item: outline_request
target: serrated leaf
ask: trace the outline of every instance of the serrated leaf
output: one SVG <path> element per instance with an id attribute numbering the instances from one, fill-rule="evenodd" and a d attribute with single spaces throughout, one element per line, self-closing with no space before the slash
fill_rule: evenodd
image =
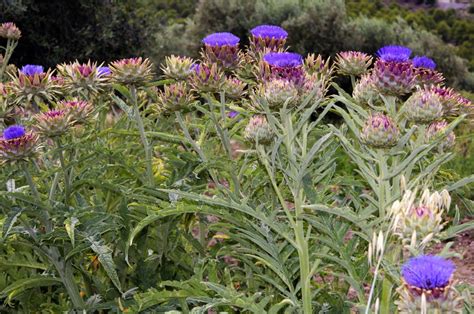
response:
<path id="1" fill-rule="evenodd" d="M 8 302 L 9 301 L 19 294 L 31 288 L 48 286 L 62 284 L 62 281 L 58 278 L 42 276 L 35 276 L 37 277 L 32 277 L 25 279 L 17 280 L 12 284 L 3 289 L 0 293 L 1 297 L 7 297 Z"/>
<path id="2" fill-rule="evenodd" d="M 13 208 L 11 212 L 7 216 L 3 225 L 3 229 L 2 234 L 3 239 L 6 239 L 10 232 L 13 226 L 23 211 L 25 209 L 19 208 Z"/>
<path id="3" fill-rule="evenodd" d="M 90 243 L 90 248 L 98 255 L 98 259 L 101 265 L 102 265 L 108 276 L 117 289 L 122 293 L 122 289 L 121 286 L 116 269 L 116 266 L 114 262 L 112 257 L 110 248 L 93 239 L 90 236 L 88 239 Z"/>

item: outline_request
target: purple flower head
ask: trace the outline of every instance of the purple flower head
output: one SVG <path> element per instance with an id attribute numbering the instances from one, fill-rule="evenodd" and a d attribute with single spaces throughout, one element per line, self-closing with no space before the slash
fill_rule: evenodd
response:
<path id="1" fill-rule="evenodd" d="M 3 133 L 3 138 L 7 140 L 9 140 L 19 138 L 25 135 L 27 133 L 26 132 L 23 126 L 19 125 L 12 125 L 4 130 Z"/>
<path id="2" fill-rule="evenodd" d="M 421 256 L 414 257 L 409 260 L 402 266 L 401 273 L 406 283 L 411 286 L 426 290 L 431 290 L 437 288 L 443 288 L 448 285 L 452 275 L 455 270 L 455 266 L 453 262 L 438 256 L 430 255 L 419 255 Z"/>
<path id="3" fill-rule="evenodd" d="M 410 56 L 412 52 L 410 48 L 404 46 L 388 45 L 390 46 L 385 46 L 379 49 L 376 54 L 381 60 L 386 61 L 403 62 L 409 60 Z"/>
<path id="4" fill-rule="evenodd" d="M 288 35 L 288 33 L 282 28 L 278 26 L 272 25 L 259 25 L 252 29 L 250 32 L 254 37 L 269 38 L 282 39 L 286 39 Z"/>
<path id="5" fill-rule="evenodd" d="M 413 66 L 416 68 L 424 68 L 433 70 L 436 68 L 436 64 L 432 59 L 425 56 L 415 56 L 413 59 Z"/>
<path id="6" fill-rule="evenodd" d="M 106 66 L 102 66 L 97 68 L 97 72 L 98 76 L 108 76 L 112 73 L 111 72 L 110 68 Z"/>
<path id="7" fill-rule="evenodd" d="M 272 52 L 264 55 L 263 60 L 272 66 L 287 68 L 291 68 L 301 66 L 303 63 L 303 59 L 301 55 L 296 53 L 284 52 Z"/>
<path id="8" fill-rule="evenodd" d="M 207 36 L 202 40 L 202 43 L 209 46 L 235 46 L 239 44 L 240 39 L 236 36 L 231 33 L 226 32 L 223 32 L 219 33 L 214 33 Z"/>
<path id="9" fill-rule="evenodd" d="M 26 75 L 31 76 L 38 74 L 44 73 L 44 69 L 43 66 L 39 65 L 33 65 L 29 64 L 23 66 L 20 71 L 21 72 Z"/>

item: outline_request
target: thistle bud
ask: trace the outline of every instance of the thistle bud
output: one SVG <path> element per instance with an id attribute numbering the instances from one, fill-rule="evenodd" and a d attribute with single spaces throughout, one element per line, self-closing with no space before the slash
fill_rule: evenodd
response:
<path id="1" fill-rule="evenodd" d="M 372 104 L 376 102 L 381 100 L 380 95 L 378 91 L 374 82 L 373 76 L 369 74 L 364 74 L 361 78 L 356 84 L 354 88 L 352 96 L 359 104 Z"/>
<path id="2" fill-rule="evenodd" d="M 410 190 L 405 191 L 402 200 L 394 203 L 391 209 L 392 218 L 397 222 L 394 225 L 394 232 L 402 241 L 404 245 L 410 244 L 410 247 L 417 249 L 426 245 L 431 241 L 439 241 L 440 233 L 444 226 L 443 220 L 442 216 L 445 210 L 449 210 L 450 201 L 446 201 L 446 197 L 443 197 L 443 193 L 436 192 L 432 193 L 427 188 L 418 202 L 415 202 L 416 194 Z M 414 234 L 416 234 L 416 238 L 413 240 Z M 423 243 L 418 243 L 420 239 Z"/>
<path id="3" fill-rule="evenodd" d="M 421 123 L 428 123 L 438 119 L 443 116 L 443 108 L 439 97 L 434 93 L 429 90 L 419 90 L 412 95 L 405 103 L 405 113 L 409 121 L 413 121 Z"/>
<path id="4" fill-rule="evenodd" d="M 38 142 L 39 136 L 30 131 L 28 133 L 23 126 L 19 125 L 14 125 L 5 129 L 0 139 L 0 163 L 7 163 L 5 162 L 15 163 L 21 161 L 27 161 L 35 156 L 38 148 Z"/>
<path id="5" fill-rule="evenodd" d="M 262 145 L 269 144 L 273 140 L 274 136 L 273 132 L 270 127 L 265 117 L 261 115 L 257 115 L 250 118 L 250 120 L 245 129 L 244 136 L 248 141 L 253 143 L 260 144 L 264 144 Z"/>
<path id="6" fill-rule="evenodd" d="M 13 23 L 11 22 L 8 22 L 0 24 L 0 37 L 13 40 L 19 40 L 21 36 L 21 32 L 17 26 Z"/>
<path id="7" fill-rule="evenodd" d="M 460 94 L 456 92 L 451 88 L 438 86 L 431 86 L 430 91 L 438 96 L 443 108 L 443 112 L 445 116 L 454 116 L 459 114 L 459 100 Z"/>
<path id="8" fill-rule="evenodd" d="M 431 86 L 436 85 L 442 83 L 444 79 L 443 75 L 435 70 L 437 64 L 433 60 L 425 56 L 415 56 L 412 61 L 414 69 L 415 75 L 415 84 L 422 87 L 427 86 Z"/>
<path id="9" fill-rule="evenodd" d="M 112 79 L 117 82 L 121 84 L 128 85 L 132 85 L 138 87 L 143 85 L 149 82 L 152 78 L 152 65 L 149 59 L 143 59 L 141 57 L 124 59 L 115 61 L 110 64 L 110 69 L 112 73 Z"/>
<path id="10" fill-rule="evenodd" d="M 62 101 L 57 104 L 57 109 L 64 112 L 68 115 L 70 120 L 73 125 L 81 124 L 87 122 L 91 115 L 93 110 L 92 106 L 89 102 L 81 100 L 69 100 L 67 101 Z"/>
<path id="11" fill-rule="evenodd" d="M 368 145 L 378 148 L 385 148 L 395 146 L 399 139 L 399 131 L 397 127 L 393 121 L 387 116 L 380 113 L 376 113 L 368 118 L 364 126 L 360 135 L 362 142 Z"/>
<path id="12" fill-rule="evenodd" d="M 313 98 L 309 101 L 321 100 L 324 96 L 327 90 L 326 81 L 322 79 L 317 73 L 310 75 L 305 75 L 305 80 L 303 86 L 299 90 L 299 99 L 303 102 L 310 96 Z"/>
<path id="13" fill-rule="evenodd" d="M 163 109 L 170 112 L 175 112 L 187 108 L 195 99 L 185 82 L 179 82 L 171 84 L 164 86 L 164 90 L 159 92 L 158 100 Z"/>
<path id="14" fill-rule="evenodd" d="M 234 68 L 238 65 L 239 61 L 239 43 L 240 39 L 236 36 L 230 33 L 223 32 L 221 33 L 214 33 L 207 36 L 202 40 L 203 45 L 204 43 L 203 57 L 207 62 L 212 63 L 216 63 L 226 69 L 230 69 Z"/>
<path id="15" fill-rule="evenodd" d="M 270 108 L 281 108 L 285 102 L 288 102 L 288 106 L 294 105 L 298 98 L 298 90 L 293 83 L 287 80 L 279 79 L 276 79 L 265 82 L 262 87 L 261 91 L 263 98 L 267 101 Z"/>
<path id="16" fill-rule="evenodd" d="M 193 67 L 193 73 L 190 77 L 190 82 L 192 87 L 198 92 L 217 92 L 221 90 L 224 80 L 224 76 L 218 68 L 217 64 L 210 65 L 204 64 L 195 64 Z"/>
<path id="17" fill-rule="evenodd" d="M 15 74 L 11 75 L 12 81 L 9 88 L 14 96 L 14 101 L 17 105 L 25 102 L 30 103 L 33 101 L 45 101 L 43 100 L 52 101 L 59 93 L 58 87 L 51 78 L 52 73 L 49 69 L 46 73 L 41 65 L 25 65 L 20 69 L 16 75 Z M 37 110 L 37 107 L 32 109 Z"/>
<path id="18" fill-rule="evenodd" d="M 452 131 L 447 134 L 445 134 L 448 124 L 444 119 L 440 121 L 436 121 L 430 124 L 427 130 L 426 135 L 426 142 L 429 143 L 434 140 L 439 138 L 444 137 L 444 140 L 439 143 L 438 149 L 441 153 L 449 150 L 454 146 L 456 137 L 454 132 Z"/>
<path id="19" fill-rule="evenodd" d="M 422 255 L 409 259 L 402 267 L 401 272 L 403 285 L 396 290 L 400 294 L 400 298 L 397 302 L 399 312 L 404 314 L 413 313 L 462 313 L 463 301 L 453 286 L 453 275 L 455 270 L 455 266 L 453 262 L 438 256 L 430 255 Z"/>
<path id="20" fill-rule="evenodd" d="M 39 134 L 49 138 L 53 138 L 61 136 L 67 133 L 67 132 L 72 125 L 71 118 L 66 111 L 62 110 L 51 110 L 46 112 L 35 115 L 34 119 L 36 123 L 35 126 Z"/>
<path id="21" fill-rule="evenodd" d="M 96 63 L 89 61 L 86 63 L 80 63 L 76 61 L 68 64 L 62 64 L 57 66 L 58 70 L 62 77 L 63 83 L 63 87 L 70 93 L 76 96 L 85 96 L 95 95 L 103 91 L 106 85 L 107 78 L 104 71 L 104 67 L 98 67 Z M 100 73 L 98 68 L 102 68 Z"/>
<path id="22" fill-rule="evenodd" d="M 308 56 L 304 59 L 304 68 L 305 72 L 309 75 L 312 75 L 317 74 L 319 78 L 328 78 L 332 75 L 333 69 L 330 65 L 329 59 L 326 60 L 325 61 L 321 55 L 316 55 L 311 53 L 311 54 L 306 55 Z"/>
<path id="23" fill-rule="evenodd" d="M 358 76 L 363 74 L 367 72 L 372 62 L 372 57 L 364 53 L 356 51 L 344 51 L 346 52 L 341 52 L 337 54 L 336 59 L 336 65 L 339 73 L 345 75 L 349 75 Z"/>
<path id="24" fill-rule="evenodd" d="M 251 36 L 250 41 L 251 49 L 258 52 L 269 51 L 278 51 L 283 49 L 287 39 L 288 33 L 282 28 L 278 26 L 270 25 L 260 25 L 250 30 Z"/>
<path id="25" fill-rule="evenodd" d="M 245 93 L 245 89 L 247 85 L 247 84 L 236 78 L 232 77 L 226 77 L 224 81 L 222 86 L 222 90 L 224 91 L 227 98 L 232 99 L 240 99 Z"/>
<path id="26" fill-rule="evenodd" d="M 192 73 L 192 67 L 194 62 L 191 58 L 171 55 L 165 58 L 165 62 L 161 69 L 163 72 L 165 77 L 170 78 L 176 80 L 186 80 Z"/>
<path id="27" fill-rule="evenodd" d="M 297 86 L 302 86 L 304 82 L 305 75 L 303 65 L 303 60 L 302 56 L 296 53 L 282 52 L 272 52 L 264 55 L 263 60 L 266 65 L 268 65 L 269 73 L 261 76 L 263 77 L 270 77 L 270 79 L 284 79 L 289 81 L 293 83 Z"/>

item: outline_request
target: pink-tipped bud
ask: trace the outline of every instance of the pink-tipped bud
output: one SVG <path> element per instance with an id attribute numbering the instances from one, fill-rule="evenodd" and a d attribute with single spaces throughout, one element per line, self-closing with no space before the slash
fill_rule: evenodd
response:
<path id="1" fill-rule="evenodd" d="M 129 85 L 140 86 L 145 84 L 149 82 L 152 78 L 152 65 L 149 59 L 142 59 L 141 57 L 135 58 L 123 59 L 115 61 L 110 64 L 110 69 L 112 73 L 112 78 L 117 82 L 125 85 Z"/>
<path id="2" fill-rule="evenodd" d="M 443 116 L 443 107 L 441 103 L 440 99 L 437 94 L 434 93 L 429 90 L 419 90 L 412 95 L 405 103 L 405 113 L 408 120 L 421 123 L 428 123 L 438 119 Z"/>
<path id="3" fill-rule="evenodd" d="M 454 146 L 456 137 L 453 131 L 446 134 L 446 131 L 448 127 L 448 123 L 444 120 L 440 121 L 436 121 L 430 124 L 426 132 L 426 142 L 430 143 L 432 141 L 440 138 L 445 137 L 439 144 L 438 149 L 440 152 L 444 152 L 448 150 Z"/>
<path id="4" fill-rule="evenodd" d="M 72 125 L 70 116 L 63 110 L 51 110 L 46 112 L 35 115 L 35 127 L 38 133 L 44 136 L 49 138 L 53 138 L 61 136 L 65 134 L 69 129 Z"/>
<path id="5" fill-rule="evenodd" d="M 8 22 L 0 24 L 0 37 L 13 40 L 19 40 L 21 36 L 21 32 L 17 26 L 13 23 L 11 22 Z"/>
<path id="6" fill-rule="evenodd" d="M 395 146 L 399 139 L 399 131 L 397 127 L 393 121 L 387 116 L 380 113 L 376 113 L 368 118 L 362 130 L 361 135 L 361 140 L 366 144 L 378 148 L 385 148 Z"/>

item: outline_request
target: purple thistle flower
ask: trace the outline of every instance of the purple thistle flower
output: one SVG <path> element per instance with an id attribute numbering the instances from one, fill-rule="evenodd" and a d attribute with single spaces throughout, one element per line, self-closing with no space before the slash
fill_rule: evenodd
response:
<path id="1" fill-rule="evenodd" d="M 264 55 L 263 59 L 269 64 L 276 67 L 291 68 L 301 66 L 303 63 L 303 58 L 300 54 L 287 52 L 272 52 Z"/>
<path id="2" fill-rule="evenodd" d="M 443 288 L 448 285 L 455 270 L 455 266 L 453 262 L 438 256 L 430 255 L 419 255 L 421 256 L 414 257 L 410 259 L 402 266 L 401 273 L 406 283 L 410 286 L 426 290 L 432 290 L 438 288 Z"/>
<path id="3" fill-rule="evenodd" d="M 386 61 L 403 62 L 408 61 L 412 52 L 410 48 L 404 46 L 388 45 L 390 46 L 385 46 L 379 49 L 376 54 L 381 60 Z"/>
<path id="4" fill-rule="evenodd" d="M 225 32 L 222 32 L 218 33 L 214 33 L 207 36 L 202 40 L 202 43 L 209 46 L 235 46 L 239 44 L 240 38 L 239 38 L 231 33 Z"/>
<path id="5" fill-rule="evenodd" d="M 267 38 L 281 39 L 285 39 L 288 37 L 288 33 L 282 28 L 278 26 L 272 25 L 259 25 L 252 29 L 250 32 L 254 37 Z"/>
<path id="6" fill-rule="evenodd" d="M 432 59 L 425 56 L 415 56 L 413 59 L 413 66 L 416 68 L 424 68 L 433 70 L 436 68 L 436 64 Z"/>
<path id="7" fill-rule="evenodd" d="M 28 76 L 32 76 L 36 74 L 40 74 L 44 73 L 44 69 L 43 66 L 39 65 L 35 65 L 27 64 L 29 65 L 24 65 L 21 69 L 21 70 L 19 71 Z"/>
<path id="8" fill-rule="evenodd" d="M 110 68 L 106 66 L 101 66 L 103 67 L 98 67 L 97 70 L 97 75 L 100 76 L 108 76 L 112 73 L 111 72 Z"/>
<path id="9" fill-rule="evenodd" d="M 10 140 L 22 137 L 23 136 L 26 134 L 25 128 L 23 126 L 19 125 L 12 125 L 4 130 L 3 133 L 3 138 L 7 140 Z"/>

